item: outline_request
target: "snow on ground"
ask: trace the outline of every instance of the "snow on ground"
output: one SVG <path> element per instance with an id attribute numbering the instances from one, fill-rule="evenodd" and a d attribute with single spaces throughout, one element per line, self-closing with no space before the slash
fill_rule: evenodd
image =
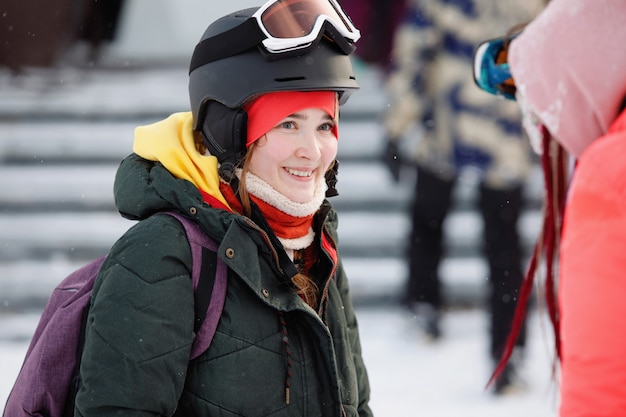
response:
<path id="1" fill-rule="evenodd" d="M 370 376 L 372 388 L 372 406 L 377 416 L 410 416 L 451 417 L 455 416 L 506 417 L 528 416 L 539 417 L 556 416 L 556 384 L 551 378 L 549 339 L 542 334 L 540 320 L 533 317 L 525 367 L 519 371 L 526 386 L 525 391 L 498 398 L 484 389 L 492 367 L 487 354 L 487 316 L 482 310 L 457 310 L 446 314 L 443 324 L 444 338 L 436 343 L 425 341 L 420 334 L 415 320 L 398 309 L 362 309 L 358 311 L 362 336 L 363 352 Z"/>
<path id="2" fill-rule="evenodd" d="M 524 391 L 501 397 L 496 397 L 483 389 L 491 371 L 487 355 L 487 315 L 481 310 L 455 310 L 447 313 L 443 322 L 444 338 L 438 343 L 427 342 L 420 335 L 415 319 L 394 306 L 372 308 L 362 307 L 357 309 L 361 333 L 363 353 L 370 377 L 372 392 L 371 404 L 376 416 L 481 417 L 548 417 L 557 415 L 557 386 L 551 376 L 551 351 L 547 328 L 547 321 L 536 313 L 532 315 L 529 327 L 529 344 L 526 354 L 525 366 L 521 373 L 526 386 Z M 36 313 L 0 316 L 0 404 L 4 404 L 23 359 L 29 338 L 33 331 L 38 317 Z"/>

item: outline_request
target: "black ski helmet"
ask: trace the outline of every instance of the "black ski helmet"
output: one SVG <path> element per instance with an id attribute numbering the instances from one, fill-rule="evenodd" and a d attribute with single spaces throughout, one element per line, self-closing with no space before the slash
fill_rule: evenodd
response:
<path id="1" fill-rule="evenodd" d="M 349 56 L 351 51 L 346 52 L 334 42 L 320 37 L 321 39 L 309 47 L 284 56 L 275 56 L 267 52 L 258 44 L 239 53 L 205 63 L 197 56 L 198 47 L 191 61 L 189 84 L 189 91 L 194 130 L 201 130 L 208 102 L 215 101 L 231 109 L 239 109 L 250 98 L 263 93 L 283 91 L 313 91 L 326 90 L 338 92 L 340 104 L 345 103 L 351 93 L 359 87 L 357 83 Z M 212 22 L 202 36 L 199 44 L 206 40 L 217 36 L 235 27 L 247 22 L 258 8 L 249 8 L 232 13 Z M 227 50 L 231 45 L 227 42 L 221 42 L 220 49 Z"/>

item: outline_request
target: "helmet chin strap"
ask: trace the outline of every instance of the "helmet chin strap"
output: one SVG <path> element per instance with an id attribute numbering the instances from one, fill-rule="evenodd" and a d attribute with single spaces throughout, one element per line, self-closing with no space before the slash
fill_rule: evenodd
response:
<path id="1" fill-rule="evenodd" d="M 339 161 L 335 159 L 332 166 L 325 174 L 325 180 L 327 185 L 326 196 L 327 198 L 332 197 L 339 195 L 339 194 L 336 188 L 337 178 L 339 165 Z"/>

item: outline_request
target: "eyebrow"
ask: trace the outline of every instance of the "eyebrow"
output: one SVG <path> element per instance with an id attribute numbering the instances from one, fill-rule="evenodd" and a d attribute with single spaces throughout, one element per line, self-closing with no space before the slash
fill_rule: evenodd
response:
<path id="1" fill-rule="evenodd" d="M 293 118 L 301 120 L 304 120 L 308 118 L 303 114 L 299 113 L 294 113 L 285 117 L 288 118 Z M 324 119 L 334 121 L 334 120 L 329 114 L 325 113 L 324 115 Z"/>

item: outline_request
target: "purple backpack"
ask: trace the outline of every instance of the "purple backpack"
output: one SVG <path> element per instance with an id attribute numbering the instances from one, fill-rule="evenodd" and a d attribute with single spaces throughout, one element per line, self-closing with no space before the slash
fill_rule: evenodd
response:
<path id="1" fill-rule="evenodd" d="M 69 275 L 55 288 L 43 312 L 26 354 L 24 362 L 5 406 L 3 417 L 56 417 L 73 416 L 75 396 L 79 385 L 79 368 L 84 338 L 84 329 L 94 281 L 106 256 L 93 261 Z M 197 224 L 176 213 L 163 212 L 178 219 L 184 226 L 192 254 L 192 278 L 195 300 L 195 319 L 194 328 L 196 335 L 193 344 L 190 360 L 196 358 L 209 347 L 216 330 L 224 304 L 227 281 L 227 267 L 217 256 L 218 245 L 205 234 Z"/>

